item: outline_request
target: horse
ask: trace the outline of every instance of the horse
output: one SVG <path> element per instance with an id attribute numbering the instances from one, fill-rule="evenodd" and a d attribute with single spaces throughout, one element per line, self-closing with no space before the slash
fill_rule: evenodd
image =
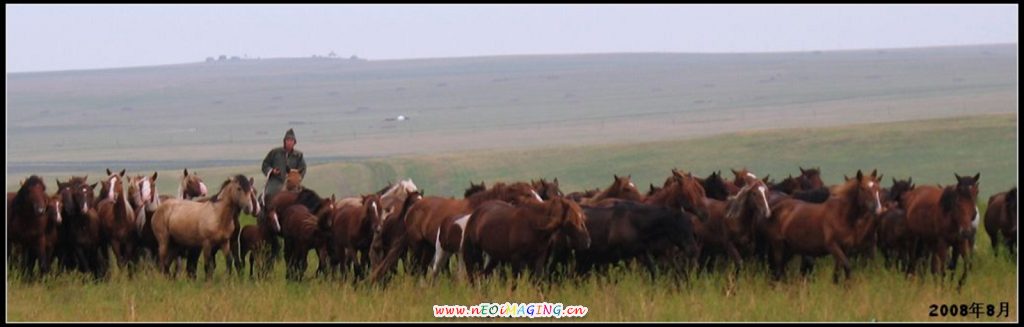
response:
<path id="1" fill-rule="evenodd" d="M 303 179 L 302 175 L 300 170 L 296 169 L 288 169 L 285 185 L 285 191 L 295 192 L 300 191 L 302 187 L 301 183 Z"/>
<path id="2" fill-rule="evenodd" d="M 649 191 L 645 194 L 645 198 L 648 197 L 649 197 L 658 192 L 661 190 L 661 187 L 656 187 L 652 182 L 649 187 Z"/>
<path id="3" fill-rule="evenodd" d="M 966 258 L 970 251 L 969 238 L 972 231 L 972 222 L 978 218 L 977 198 L 980 175 L 962 177 L 955 173 L 957 184 L 944 187 L 930 186 L 920 186 L 906 193 L 907 211 L 907 225 L 909 233 L 915 241 L 915 246 L 929 252 L 932 258 L 932 272 L 943 274 L 950 246 L 954 246 L 954 256 L 962 255 Z M 912 257 L 907 269 L 908 274 L 913 275 L 920 254 L 916 250 L 911 252 Z M 971 264 L 968 259 L 958 284 L 958 287 L 962 287 Z"/>
<path id="4" fill-rule="evenodd" d="M 608 187 L 599 193 L 588 199 L 581 202 L 584 205 L 596 205 L 607 199 L 620 199 L 640 202 L 643 200 L 643 196 L 637 189 L 635 185 L 631 180 L 631 175 L 623 176 L 613 175 L 614 177 L 613 183 Z"/>
<path id="5" fill-rule="evenodd" d="M 585 251 L 590 245 L 591 241 L 580 206 L 566 198 L 555 198 L 544 202 L 523 202 L 516 205 L 501 201 L 488 201 L 475 208 L 466 224 L 466 233 L 462 247 L 462 258 L 466 268 L 469 282 L 473 283 L 476 272 L 482 263 L 484 254 L 488 255 L 490 260 L 484 270 L 488 274 L 500 261 L 510 264 L 514 273 L 518 275 L 524 266 L 532 267 L 534 279 L 543 276 L 551 242 L 548 242 L 555 233 L 566 234 L 576 249 Z"/>
<path id="6" fill-rule="evenodd" d="M 802 174 L 796 179 L 800 184 L 801 189 L 806 190 L 818 189 L 826 186 L 820 176 L 821 171 L 820 167 L 805 169 L 800 166 L 798 167 Z"/>
<path id="7" fill-rule="evenodd" d="M 851 266 L 845 253 L 849 248 L 861 243 L 874 226 L 875 218 L 883 209 L 880 200 L 877 170 L 866 176 L 859 170 L 854 178 L 837 187 L 825 204 L 810 203 L 791 198 L 778 200 L 771 208 L 773 214 L 758 226 L 759 231 L 771 245 L 774 279 L 778 280 L 783 277 L 786 264 L 793 255 L 801 255 L 805 258 L 801 270 L 805 274 L 810 272 L 812 262 L 809 258 L 831 254 L 835 259 L 835 269 L 833 275 L 833 282 L 838 283 L 840 270 L 844 271 L 846 279 L 850 278 Z"/>
<path id="8" fill-rule="evenodd" d="M 379 195 L 375 194 L 361 196 L 361 202 L 357 205 L 339 206 L 335 212 L 328 218 L 329 240 L 330 267 L 334 270 L 340 267 L 351 265 L 357 278 L 361 278 L 370 266 L 369 259 L 369 252 L 373 237 L 373 227 L 380 224 L 379 220 L 383 213 Z"/>
<path id="9" fill-rule="evenodd" d="M 124 169 L 120 173 L 109 175 L 106 181 L 102 182 L 103 187 L 101 193 L 106 193 L 96 205 L 97 212 L 100 222 L 102 238 L 104 241 L 100 250 L 106 255 L 108 247 L 113 251 L 116 261 L 120 269 L 130 269 L 129 274 L 133 268 L 128 266 L 136 263 L 136 245 L 139 237 L 135 211 L 129 202 L 124 180 Z"/>
<path id="10" fill-rule="evenodd" d="M 326 272 L 327 262 L 326 246 L 328 235 L 328 222 L 335 209 L 334 204 L 335 198 L 333 194 L 330 198 L 321 199 L 315 211 L 302 204 L 296 204 L 288 206 L 283 211 L 279 209 L 267 212 L 273 217 L 271 219 L 280 221 L 280 228 L 284 241 L 284 253 L 287 264 L 286 278 L 290 280 L 302 280 L 307 266 L 307 259 L 309 250 L 316 250 L 320 260 L 317 272 L 321 273 Z"/>
<path id="11" fill-rule="evenodd" d="M 1013 187 L 1008 191 L 995 194 L 989 198 L 984 224 L 992 245 L 994 256 L 998 257 L 998 244 L 1001 237 L 1009 253 L 1009 257 L 1013 258 L 1015 254 L 1018 219 L 1017 214 L 1017 188 Z"/>
<path id="12" fill-rule="evenodd" d="M 76 269 L 81 272 L 93 274 L 94 279 L 102 279 L 106 274 L 108 261 L 104 259 L 101 250 L 102 243 L 100 221 L 94 203 L 95 195 L 94 190 L 99 183 L 87 184 L 88 175 L 81 177 L 73 176 L 66 182 L 57 181 L 58 190 L 63 200 L 63 221 L 58 232 L 60 241 L 55 250 L 63 270 L 69 270 Z"/>
<path id="13" fill-rule="evenodd" d="M 638 259 L 648 269 L 651 279 L 655 279 L 655 267 L 652 259 L 653 251 L 659 247 L 661 242 L 668 242 L 690 253 L 696 250 L 691 214 L 684 211 L 657 205 L 649 205 L 631 201 L 619 201 L 608 206 L 598 207 L 583 206 L 585 217 L 585 224 L 592 243 L 588 249 L 575 249 L 577 262 L 576 275 L 585 275 L 596 267 L 600 269 L 625 260 Z"/>
<path id="14" fill-rule="evenodd" d="M 698 179 L 705 191 L 707 197 L 721 201 L 725 201 L 731 195 L 735 195 L 736 193 L 731 193 L 728 185 L 721 177 L 721 172 L 712 172 L 706 179 Z M 652 184 L 652 192 L 654 188 Z M 738 187 L 736 191 L 738 194 Z"/>
<path id="15" fill-rule="evenodd" d="M 94 205 L 103 200 L 108 199 L 112 199 L 113 194 L 111 190 L 111 185 L 108 183 L 101 183 L 101 188 L 100 192 L 99 197 L 95 199 Z M 110 177 L 115 175 L 108 167 L 106 170 L 108 178 L 108 182 Z M 123 168 L 117 175 L 123 178 L 125 171 Z"/>
<path id="16" fill-rule="evenodd" d="M 168 195 L 160 196 L 160 200 L 177 199 L 193 199 L 207 196 L 208 189 L 206 185 L 198 174 L 194 172 L 190 174 L 186 168 L 183 172 L 183 175 L 180 181 L 178 189 L 175 198 Z"/>
<path id="17" fill-rule="evenodd" d="M 48 214 L 51 198 L 46 193 L 46 186 L 42 179 L 33 174 L 22 184 L 17 192 L 9 192 L 7 198 L 7 220 L 8 256 L 12 258 L 12 250 L 20 256 L 21 262 L 19 266 L 24 277 L 32 279 L 35 265 L 38 261 L 40 276 L 48 274 L 50 270 L 52 241 L 46 238 L 55 236 L 51 231 L 57 223 L 54 216 Z"/>
<path id="18" fill-rule="evenodd" d="M 733 261 L 736 275 L 740 271 L 743 265 L 741 250 L 745 254 L 751 254 L 754 249 L 754 226 L 757 221 L 771 216 L 771 209 L 768 203 L 767 186 L 760 180 L 755 178 L 745 182 L 738 192 L 724 201 L 708 198 L 703 199 L 709 211 L 709 217 L 703 222 L 697 220 L 693 221 L 695 233 L 699 241 L 698 254 L 698 260 L 705 270 L 711 270 L 718 255 L 725 254 Z"/>
<path id="19" fill-rule="evenodd" d="M 541 180 L 535 181 L 531 180 L 531 185 L 534 189 L 540 196 L 542 200 L 549 200 L 556 197 L 563 197 L 564 195 L 561 191 L 559 187 L 559 183 L 558 178 L 554 178 L 554 180 L 550 182 L 543 178 L 539 179 Z"/>
<path id="20" fill-rule="evenodd" d="M 573 192 L 566 195 L 566 197 L 573 201 L 577 203 L 581 203 L 587 199 L 591 198 L 601 192 L 601 188 L 597 188 L 578 192 Z"/>
<path id="21" fill-rule="evenodd" d="M 408 211 L 417 201 L 421 200 L 424 190 L 409 191 L 406 195 L 405 200 L 399 205 L 397 218 L 387 220 L 381 219 L 381 223 L 375 228 L 370 250 L 370 261 L 373 269 L 370 278 L 371 283 L 384 282 L 388 273 L 393 273 L 397 266 L 397 260 L 404 256 L 407 250 L 405 236 L 407 227 L 405 221 Z"/>
<path id="22" fill-rule="evenodd" d="M 169 275 L 170 255 L 171 245 L 186 247 L 201 247 L 205 262 L 206 279 L 211 279 L 214 268 L 215 246 L 225 250 L 229 262 L 232 262 L 234 254 L 229 250 L 235 223 L 240 212 L 252 213 L 254 207 L 252 194 L 254 190 L 252 186 L 253 181 L 241 175 L 237 175 L 224 181 L 218 194 L 207 202 L 197 202 L 185 200 L 166 201 L 162 203 L 153 216 L 153 231 L 159 244 L 158 251 L 161 269 Z"/>
<path id="23" fill-rule="evenodd" d="M 484 191 L 487 189 L 484 181 L 481 181 L 480 185 L 475 184 L 474 185 L 471 180 L 470 185 L 470 187 L 465 190 L 464 194 L 464 198 L 467 198 L 474 194 Z"/>
<path id="24" fill-rule="evenodd" d="M 535 202 L 542 202 L 539 195 L 529 184 L 520 182 L 511 184 L 497 183 L 487 190 L 473 194 L 468 198 L 458 200 L 449 198 L 435 197 L 427 197 L 416 202 L 409 210 L 406 217 L 406 245 L 413 257 L 409 266 L 413 272 L 422 275 L 428 271 L 432 259 L 435 255 L 437 236 L 442 225 L 448 217 L 459 217 L 470 214 L 478 205 L 491 200 L 499 200 L 512 203 Z"/>
<path id="25" fill-rule="evenodd" d="M 877 245 L 881 252 L 886 266 L 890 266 L 895 262 L 904 265 L 908 262 L 912 246 L 906 223 L 906 203 L 904 195 L 915 188 L 911 178 L 905 181 L 900 181 L 892 178 L 893 186 L 882 191 L 883 197 L 884 212 L 879 218 L 878 226 L 876 230 Z"/>
<path id="26" fill-rule="evenodd" d="M 144 250 L 148 252 L 155 260 L 157 251 L 157 245 L 156 240 L 151 228 L 151 220 L 149 219 L 161 203 L 161 197 L 157 188 L 156 180 L 159 174 L 155 171 L 152 176 L 144 175 L 136 175 L 128 179 L 127 190 L 128 198 L 135 215 L 136 229 L 138 233 L 138 241 L 136 248 L 140 257 Z"/>

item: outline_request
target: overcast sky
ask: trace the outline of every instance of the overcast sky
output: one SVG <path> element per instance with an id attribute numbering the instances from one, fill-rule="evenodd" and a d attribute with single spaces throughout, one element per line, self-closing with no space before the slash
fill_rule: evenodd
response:
<path id="1" fill-rule="evenodd" d="M 369 60 L 492 55 L 627 52 L 766 52 L 903 47 L 1018 42 L 1017 5 L 820 5 L 726 5 L 374 5 L 370 6 L 336 5 L 6 5 L 6 72 L 43 71 L 138 66 L 195 62 L 220 54 L 254 57 L 306 57 L 333 51 L 344 57 L 354 54 Z"/>

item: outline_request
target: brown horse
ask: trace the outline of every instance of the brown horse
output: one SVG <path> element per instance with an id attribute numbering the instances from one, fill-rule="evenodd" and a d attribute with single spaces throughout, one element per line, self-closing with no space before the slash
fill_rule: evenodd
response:
<path id="1" fill-rule="evenodd" d="M 181 178 L 177 192 L 175 197 L 167 196 L 161 196 L 161 200 L 174 199 L 193 199 L 201 197 L 206 197 L 208 192 L 207 186 L 196 172 L 189 173 L 187 169 L 184 169 L 182 178 Z"/>
<path id="2" fill-rule="evenodd" d="M 465 190 L 464 194 L 464 198 L 467 198 L 474 194 L 484 191 L 487 189 L 484 181 L 480 181 L 482 182 L 478 185 L 471 182 L 470 183 L 470 187 Z"/>
<path id="3" fill-rule="evenodd" d="M 584 205 L 597 205 L 607 199 L 618 199 L 634 201 L 638 202 L 643 201 L 643 196 L 637 189 L 635 185 L 631 180 L 631 175 L 623 176 L 613 175 L 614 177 L 613 183 L 608 187 L 599 193 L 588 199 L 581 202 Z"/>
<path id="4" fill-rule="evenodd" d="M 314 211 L 302 204 L 291 205 L 282 211 L 278 209 L 268 212 L 269 215 L 274 216 L 280 221 L 281 233 L 284 240 L 284 254 L 287 265 L 286 278 L 290 280 L 302 280 L 307 267 L 307 258 L 310 250 L 316 250 L 320 260 L 317 272 L 321 273 L 326 272 L 327 262 L 326 248 L 328 236 L 328 222 L 335 209 L 334 204 L 335 198 L 333 194 L 331 198 L 323 198 Z"/>
<path id="5" fill-rule="evenodd" d="M 743 265 L 741 252 L 746 255 L 753 254 L 755 243 L 755 227 L 756 223 L 771 216 L 771 208 L 768 202 L 768 192 L 767 187 L 762 180 L 755 179 L 747 181 L 737 194 L 722 202 L 712 199 L 705 199 L 712 213 L 706 223 L 694 222 L 700 224 L 702 229 L 701 240 L 700 256 L 711 260 L 705 268 L 709 269 L 713 267 L 714 254 L 719 253 L 727 254 L 735 264 L 737 274 Z M 701 259 L 701 263 L 707 262 Z M 724 206 L 724 210 L 719 208 Z"/>
<path id="6" fill-rule="evenodd" d="M 784 274 L 785 265 L 793 255 L 800 255 L 805 257 L 803 272 L 808 273 L 812 262 L 807 258 L 831 254 L 835 259 L 834 282 L 838 282 L 841 269 L 849 279 L 851 267 L 844 250 L 857 245 L 873 230 L 876 215 L 881 213 L 882 208 L 876 171 L 867 177 L 859 169 L 856 177 L 839 186 L 825 203 L 819 204 L 806 202 L 790 198 L 780 200 L 772 204 L 772 216 L 757 227 L 771 245 L 774 279 L 781 279 Z"/>
<path id="7" fill-rule="evenodd" d="M 46 239 L 53 236 L 52 230 L 58 222 L 52 220 L 56 218 L 47 212 L 51 197 L 46 194 L 46 187 L 42 179 L 32 174 L 21 186 L 17 192 L 9 192 L 7 199 L 7 218 L 8 258 L 13 259 L 20 258 L 20 265 L 21 273 L 27 278 L 32 278 L 35 265 L 38 261 L 40 276 L 49 273 L 51 258 L 51 240 Z M 12 257 L 12 253 L 17 253 L 17 257 Z"/>
<path id="8" fill-rule="evenodd" d="M 474 208 L 487 201 L 498 200 L 512 203 L 541 202 L 540 197 L 529 184 L 520 182 L 512 184 L 497 183 L 488 190 L 473 194 L 468 198 L 459 200 L 439 197 L 427 197 L 418 201 L 410 208 L 406 218 L 406 243 L 412 256 L 411 269 L 416 274 L 425 274 L 435 254 L 437 235 L 443 223 L 450 217 L 459 217 L 470 214 Z"/>
<path id="9" fill-rule="evenodd" d="M 685 210 L 696 215 L 700 221 L 705 221 L 709 215 L 709 210 L 705 202 L 706 194 L 704 189 L 699 180 L 690 173 L 685 173 L 676 169 L 672 169 L 672 175 L 666 182 L 664 187 L 658 192 L 640 202 L 647 204 L 659 205 L 671 208 Z"/>
<path id="10" fill-rule="evenodd" d="M 542 203 L 526 202 L 515 205 L 500 201 L 489 201 L 475 208 L 466 225 L 466 232 L 462 248 L 462 257 L 470 283 L 473 283 L 476 272 L 483 262 L 483 255 L 487 254 L 490 260 L 484 269 L 487 274 L 500 262 L 511 264 L 514 274 L 519 274 L 523 267 L 529 265 L 533 271 L 535 279 L 544 275 L 552 237 L 555 233 L 562 233 L 568 236 L 576 249 L 585 250 L 590 246 L 590 237 L 586 227 L 580 206 L 570 200 L 562 198 L 556 198 Z"/>
<path id="11" fill-rule="evenodd" d="M 215 266 L 214 255 L 215 246 L 225 250 L 229 262 L 233 262 L 233 253 L 229 250 L 235 223 L 240 212 L 252 213 L 254 207 L 252 193 L 252 181 L 239 174 L 223 183 L 218 194 L 208 202 L 197 202 L 185 200 L 167 200 L 160 205 L 153 217 L 153 230 L 159 245 L 158 251 L 161 268 L 165 273 L 169 273 L 172 246 L 179 246 L 189 248 L 201 247 L 205 262 L 206 278 L 211 278 Z"/>
<path id="12" fill-rule="evenodd" d="M 302 187 L 301 183 L 303 179 L 300 170 L 296 169 L 289 169 L 287 173 L 285 187 L 285 191 L 298 192 Z"/>
<path id="13" fill-rule="evenodd" d="M 966 259 L 971 249 L 968 240 L 972 231 L 972 221 L 977 219 L 978 214 L 977 201 L 979 173 L 973 177 L 962 177 L 956 174 L 957 184 L 942 188 L 931 186 L 920 186 L 906 194 L 908 231 L 915 241 L 915 247 L 930 252 L 933 273 L 944 273 L 950 246 L 954 247 L 954 255 L 963 255 Z M 914 249 L 907 272 L 912 275 L 921 252 Z M 971 264 L 968 259 L 958 284 L 958 287 L 962 287 Z"/>
<path id="14" fill-rule="evenodd" d="M 573 201 L 577 203 L 581 203 L 586 200 L 593 197 L 602 191 L 599 187 L 594 189 L 588 190 L 580 192 L 573 192 L 566 195 L 566 197 Z"/>
<path id="15" fill-rule="evenodd" d="M 383 213 L 379 194 L 363 195 L 358 205 L 340 206 L 329 218 L 327 226 L 330 230 L 329 248 L 328 252 L 331 256 L 330 265 L 333 271 L 339 268 L 347 269 L 350 264 L 357 278 L 361 279 L 370 266 L 369 257 L 369 252 L 374 233 L 373 227 L 380 224 L 379 220 Z"/>
<path id="16" fill-rule="evenodd" d="M 101 190 L 98 198 L 95 199 L 94 205 L 99 202 L 108 199 L 112 199 L 113 194 L 111 189 L 111 185 L 108 183 L 101 183 Z M 109 181 L 110 177 L 116 174 L 109 169 L 106 169 L 108 181 Z M 115 175 L 123 177 L 125 173 L 124 169 Z"/>
<path id="17" fill-rule="evenodd" d="M 906 217 L 906 207 L 905 194 L 915 188 L 911 178 L 905 181 L 899 181 L 894 178 L 892 187 L 882 191 L 884 211 L 880 217 L 876 231 L 878 247 L 883 256 L 886 266 L 890 266 L 894 263 L 898 263 L 903 267 L 910 259 L 910 251 L 912 247 L 910 236 L 907 230 Z"/>
<path id="18" fill-rule="evenodd" d="M 151 220 L 149 219 L 159 206 L 161 200 L 156 181 L 158 173 L 154 172 L 152 176 L 138 175 L 129 178 L 127 189 L 128 198 L 135 216 L 136 228 L 138 235 L 138 242 L 136 246 L 139 257 L 143 254 L 144 250 L 149 252 L 149 254 L 155 261 L 157 250 L 157 244 L 151 228 Z"/>
<path id="19" fill-rule="evenodd" d="M 539 179 L 541 180 L 535 181 L 531 180 L 531 185 L 534 189 L 540 196 L 542 200 L 549 200 L 556 197 L 562 197 L 564 196 L 559 187 L 559 183 L 558 178 L 554 178 L 554 180 L 550 182 L 543 178 Z"/>
<path id="20" fill-rule="evenodd" d="M 109 247 L 113 252 L 118 265 L 121 270 L 128 268 L 129 264 L 135 265 L 136 259 L 136 244 L 138 244 L 138 234 L 135 211 L 129 202 L 125 184 L 124 169 L 120 173 L 111 175 L 102 184 L 107 194 L 96 205 L 101 228 L 101 234 L 104 241 L 102 252 L 107 253 Z"/>
<path id="21" fill-rule="evenodd" d="M 1003 242 L 1008 249 L 1010 258 L 1014 258 L 1017 239 L 1017 227 L 1018 223 L 1017 208 L 1017 188 L 1015 187 L 1006 192 L 997 193 L 989 198 L 988 205 L 985 217 L 985 229 L 988 234 L 991 241 L 994 256 L 998 256 L 998 243 L 1001 237 Z"/>
<path id="22" fill-rule="evenodd" d="M 424 190 L 409 191 L 406 195 L 405 199 L 398 207 L 398 213 L 394 219 L 382 220 L 380 225 L 375 229 L 370 251 L 370 261 L 373 268 L 370 278 L 371 283 L 383 282 L 389 273 L 394 273 L 397 268 L 397 261 L 405 255 L 407 249 L 405 237 L 407 227 L 405 221 L 409 209 L 422 198 Z"/>

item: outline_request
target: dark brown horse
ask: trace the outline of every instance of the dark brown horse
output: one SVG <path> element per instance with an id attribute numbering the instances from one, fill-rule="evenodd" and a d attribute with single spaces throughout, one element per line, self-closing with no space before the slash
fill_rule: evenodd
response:
<path id="1" fill-rule="evenodd" d="M 932 272 L 944 274 L 950 246 L 954 247 L 954 255 L 962 255 L 967 258 L 971 249 L 968 240 L 972 231 L 972 222 L 978 217 L 978 209 L 976 204 L 980 174 L 973 176 L 962 177 L 956 174 L 957 184 L 944 187 L 924 186 L 918 187 L 906 194 L 908 231 L 915 241 L 915 246 L 925 251 L 912 250 L 912 258 L 907 270 L 909 274 L 913 274 L 921 252 L 926 252 L 932 256 Z M 958 285 L 962 287 L 971 264 L 968 259 Z"/>
<path id="2" fill-rule="evenodd" d="M 772 205 L 772 216 L 758 225 L 759 233 L 764 236 L 771 246 L 774 278 L 779 279 L 783 277 L 786 264 L 793 255 L 799 255 L 808 258 L 831 254 L 835 259 L 834 282 L 838 282 L 841 269 L 849 279 L 851 267 L 846 254 L 846 250 L 860 243 L 874 229 L 875 216 L 882 212 L 876 171 L 866 176 L 859 169 L 856 177 L 837 187 L 828 200 L 823 204 L 810 203 L 791 198 L 779 200 Z M 810 271 L 809 260 L 805 258 L 804 274 Z"/>
<path id="3" fill-rule="evenodd" d="M 594 207 L 584 206 L 585 223 L 592 242 L 588 249 L 576 249 L 575 253 L 578 264 L 576 270 L 577 274 L 585 274 L 595 267 L 602 269 L 622 261 L 638 259 L 648 270 L 653 281 L 655 277 L 655 268 L 653 260 L 653 251 L 660 247 L 662 242 L 667 242 L 687 252 L 691 253 L 696 250 L 692 225 L 693 215 L 684 211 L 657 205 L 648 205 L 630 201 L 620 201 L 604 207 Z"/>
<path id="4" fill-rule="evenodd" d="M 820 167 L 806 169 L 799 167 L 801 174 L 797 179 L 800 184 L 801 189 L 808 190 L 817 189 L 825 187 L 825 183 L 823 181 L 820 176 L 821 171 Z"/>
<path id="5" fill-rule="evenodd" d="M 893 186 L 882 191 L 884 211 L 880 217 L 876 231 L 878 247 L 883 256 L 886 265 L 890 266 L 894 263 L 898 263 L 902 268 L 910 259 L 910 252 L 912 245 L 906 222 L 906 203 L 904 195 L 915 188 L 911 178 L 905 181 L 899 181 L 893 178 Z"/>
<path id="6" fill-rule="evenodd" d="M 333 194 L 330 198 L 323 199 L 313 212 L 307 206 L 300 204 L 291 205 L 282 210 L 271 205 L 272 210 L 267 213 L 277 218 L 280 222 L 282 236 L 284 240 L 284 256 L 287 263 L 286 278 L 290 280 L 302 280 L 307 267 L 308 254 L 310 250 L 317 250 L 320 259 L 318 273 L 326 272 L 327 262 L 326 244 L 329 236 L 328 223 L 334 210 L 334 198 Z"/>
<path id="7" fill-rule="evenodd" d="M 108 249 L 112 250 L 117 263 L 120 269 L 130 268 L 129 263 L 133 266 L 136 261 L 136 246 L 139 242 L 139 236 L 136 221 L 136 214 L 128 199 L 128 193 L 125 186 L 125 180 L 124 169 L 120 173 L 109 175 L 102 184 L 106 194 L 97 204 L 97 213 L 100 220 L 101 234 L 104 241 L 102 250 L 105 254 Z"/>
<path id="8" fill-rule="evenodd" d="M 108 261 L 103 258 L 100 250 L 102 244 L 100 222 L 95 206 L 95 195 L 94 190 L 99 183 L 87 184 L 87 176 L 79 177 L 73 176 L 68 182 L 57 181 L 59 191 L 64 201 L 63 222 L 59 229 L 59 242 L 56 252 L 64 270 L 76 269 L 81 272 L 93 274 L 94 278 L 100 279 L 106 275 Z"/>
<path id="9" fill-rule="evenodd" d="M 380 224 L 380 218 L 383 214 L 383 208 L 380 203 L 380 196 L 376 194 L 362 196 L 360 203 L 356 205 L 349 205 L 338 207 L 328 220 L 329 238 L 330 267 L 335 271 L 339 268 L 348 269 L 350 265 L 357 278 L 361 279 L 370 266 L 369 257 L 369 252 L 373 237 L 373 227 Z"/>
<path id="10" fill-rule="evenodd" d="M 739 188 L 736 188 L 736 193 L 731 193 L 728 185 L 721 176 L 721 172 L 711 172 L 713 173 L 704 179 L 698 179 L 702 185 L 708 198 L 715 199 L 721 201 L 726 201 L 729 195 L 734 195 L 739 192 Z M 733 185 L 734 189 L 735 185 Z"/>
<path id="11" fill-rule="evenodd" d="M 40 275 L 49 274 L 52 253 L 50 241 L 46 237 L 54 237 L 52 230 L 57 223 L 54 216 L 48 214 L 48 207 L 50 203 L 50 198 L 46 193 L 46 187 L 42 179 L 32 174 L 21 186 L 17 192 L 8 192 L 7 203 L 7 222 L 8 256 L 11 261 L 21 258 L 19 267 L 23 276 L 31 279 L 34 275 L 34 267 L 38 263 Z M 12 258 L 12 253 L 18 254 Z"/>
<path id="12" fill-rule="evenodd" d="M 1010 258 L 1014 258 L 1017 239 L 1018 214 L 1017 211 L 1017 188 L 1015 187 L 1006 192 L 997 193 L 989 198 L 988 205 L 985 217 L 985 229 L 989 236 L 992 246 L 994 255 L 998 257 L 998 244 L 1001 239 L 1007 248 Z"/>
<path id="13" fill-rule="evenodd" d="M 568 236 L 575 249 L 582 250 L 587 249 L 591 242 L 580 206 L 566 198 L 556 198 L 542 203 L 525 202 L 515 205 L 501 201 L 490 201 L 476 207 L 466 224 L 466 233 L 462 247 L 462 257 L 470 283 L 473 283 L 476 273 L 483 263 L 483 255 L 488 254 L 489 261 L 483 271 L 488 274 L 499 262 L 510 264 L 514 273 L 519 274 L 524 267 L 528 266 L 532 269 L 534 278 L 544 277 L 552 236 L 557 233 L 563 233 Z"/>
<path id="14" fill-rule="evenodd" d="M 478 185 L 471 182 L 470 183 L 470 187 L 465 190 L 464 194 L 464 198 L 468 198 L 472 195 L 486 190 L 487 189 L 484 181 L 480 181 L 482 182 Z"/>

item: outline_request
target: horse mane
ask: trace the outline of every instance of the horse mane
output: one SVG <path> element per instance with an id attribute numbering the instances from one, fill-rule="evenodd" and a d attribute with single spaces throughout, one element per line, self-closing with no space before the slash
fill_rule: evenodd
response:
<path id="1" fill-rule="evenodd" d="M 834 197 L 847 201 L 851 206 L 847 217 L 849 222 L 861 217 L 862 213 L 860 206 L 857 200 L 858 194 L 857 189 L 861 181 L 856 178 L 853 178 L 835 187 Z M 867 176 L 863 177 L 867 179 Z"/>
<path id="2" fill-rule="evenodd" d="M 747 200 L 747 196 L 752 188 L 753 184 L 749 184 L 740 189 L 740 190 L 737 194 L 733 196 L 729 196 L 727 199 L 725 218 L 730 219 L 738 219 L 741 214 Z"/>
<path id="3" fill-rule="evenodd" d="M 950 213 L 955 209 L 958 192 L 954 186 L 948 186 L 944 188 L 940 198 L 940 204 L 941 208 L 944 213 Z"/>
<path id="4" fill-rule="evenodd" d="M 323 199 L 314 191 L 308 188 L 304 188 L 303 190 L 299 192 L 296 201 L 297 204 L 301 204 L 309 209 L 311 213 L 317 213 L 319 210 Z"/>

